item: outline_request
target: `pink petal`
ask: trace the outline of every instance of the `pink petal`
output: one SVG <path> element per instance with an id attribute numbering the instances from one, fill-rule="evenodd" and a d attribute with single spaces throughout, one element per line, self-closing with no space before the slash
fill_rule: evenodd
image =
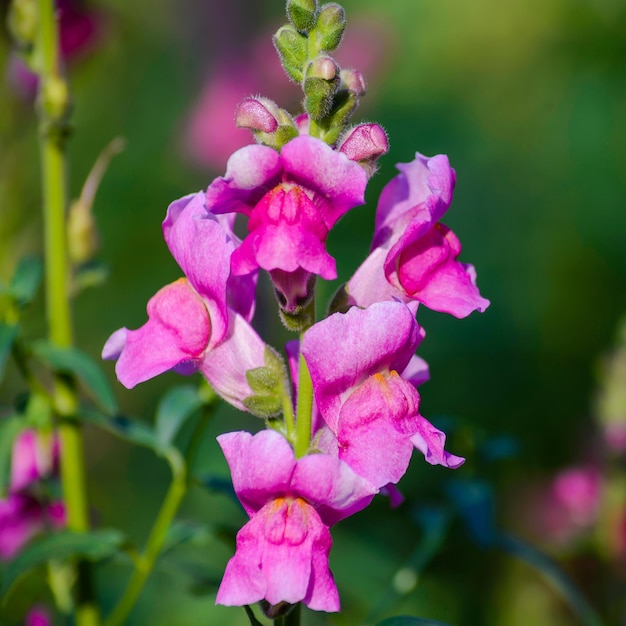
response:
<path id="1" fill-rule="evenodd" d="M 135 331 L 126 330 L 124 345 L 116 365 L 116 371 L 118 378 L 123 385 L 130 388 L 155 376 L 186 362 L 196 363 L 206 348 L 211 334 L 211 326 L 207 310 L 201 300 L 185 279 L 181 279 L 161 289 L 148 303 L 147 309 L 149 318 L 148 322 Z M 103 355 L 112 353 L 110 341 L 117 345 L 120 334 L 118 330 L 105 345 Z"/>
<path id="2" fill-rule="evenodd" d="M 230 467 L 234 489 L 247 513 L 252 515 L 262 508 L 269 499 L 280 493 L 285 493 L 289 486 L 296 462 L 292 448 L 283 436 L 272 430 L 265 430 L 253 435 L 244 431 L 223 434 L 216 438 Z"/>
<path id="3" fill-rule="evenodd" d="M 454 170 L 450 166 L 447 156 L 441 155 L 429 158 L 416 152 L 416 159 L 409 163 L 396 165 L 401 173 L 389 182 L 380 195 L 376 216 L 375 234 L 372 248 L 377 247 L 389 239 L 395 240 L 403 231 L 419 211 L 426 210 L 430 218 L 430 223 L 433 224 L 441 218 L 451 203 L 456 177 Z"/>
<path id="4" fill-rule="evenodd" d="M 324 454 L 312 454 L 299 459 L 292 478 L 291 490 L 311 502 L 315 503 L 317 511 L 326 526 L 330 526 L 368 506 L 374 495 L 378 490 L 366 480 L 352 471 L 350 467 L 337 458 Z"/>
<path id="5" fill-rule="evenodd" d="M 246 371 L 265 366 L 265 355 L 266 345 L 249 323 L 239 315 L 230 310 L 228 332 L 219 345 L 207 351 L 197 363 L 197 367 L 221 397 L 240 410 L 248 411 L 242 401 L 253 393 L 246 378 Z"/>
<path id="6" fill-rule="evenodd" d="M 274 149 L 260 145 L 250 145 L 236 151 L 228 160 L 226 172 L 224 177 L 216 178 L 209 186 L 206 193 L 206 200 L 207 208 L 212 214 L 236 212 L 249 214 L 251 209 L 256 205 L 263 195 L 279 182 L 279 176 L 282 171 L 281 157 Z"/>
<path id="7" fill-rule="evenodd" d="M 336 152 L 321 140 L 305 135 L 300 135 L 286 144 L 281 151 L 281 158 L 289 178 L 314 192 L 318 206 L 326 226 L 329 230 L 343 214 L 353 207 L 364 204 L 364 194 L 367 183 L 367 175 L 358 164 L 350 160 L 342 153 Z"/>
<path id="8" fill-rule="evenodd" d="M 301 348 L 310 370 L 317 403 L 327 424 L 336 432 L 338 415 L 343 394 L 377 372 L 392 370 L 403 371 L 424 335 L 414 318 L 413 314 L 404 304 L 397 302 L 383 302 L 374 304 L 364 310 L 354 307 L 344 314 L 336 313 L 314 325 L 305 333 Z"/>
<path id="9" fill-rule="evenodd" d="M 168 247 L 193 288 L 203 299 L 210 314 L 212 331 L 209 348 L 221 341 L 226 331 L 228 321 L 226 288 L 230 273 L 230 258 L 235 246 L 232 240 L 215 217 L 206 211 L 204 194 L 200 192 L 179 199 L 169 205 L 163 225 L 163 233 Z"/>
<path id="10" fill-rule="evenodd" d="M 455 469 L 465 462 L 464 458 L 451 454 L 444 449 L 446 439 L 446 435 L 441 431 L 437 429 L 429 422 L 424 418 L 420 416 L 420 423 L 418 432 L 411 437 L 411 441 L 415 447 L 423 453 L 427 462 L 433 465 L 442 465 L 449 468 Z"/>

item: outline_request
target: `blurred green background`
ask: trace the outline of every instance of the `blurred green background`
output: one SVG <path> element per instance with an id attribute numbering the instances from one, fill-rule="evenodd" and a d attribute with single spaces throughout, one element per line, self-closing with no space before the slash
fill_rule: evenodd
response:
<path id="1" fill-rule="evenodd" d="M 395 172 L 394 163 L 411 161 L 416 151 L 429 155 L 447 153 L 458 174 L 454 201 L 444 220 L 464 243 L 461 260 L 476 265 L 481 293 L 492 301 L 487 312 L 462 320 L 420 309 L 418 319 L 428 333 L 419 353 L 430 363 L 432 380 L 420 390 L 425 417 L 445 416 L 451 432 L 449 449 L 469 459 L 456 478 L 481 477 L 495 488 L 498 523 L 523 535 L 531 532 L 517 519 L 520 493 L 587 455 L 593 438 L 592 416 L 598 357 L 612 345 L 618 322 L 626 311 L 626 4 L 619 0 L 527 0 L 523 2 L 440 0 L 345 0 L 349 26 L 362 34 L 352 49 L 351 64 L 365 63 L 369 89 L 357 118 L 381 123 L 389 133 L 392 148 L 368 188 L 368 204 L 349 213 L 330 236 L 329 250 L 337 259 L 341 281 L 323 289 L 327 297 L 360 263 L 369 249 L 377 195 Z M 219 77 L 250 73 L 258 83 L 243 84 L 240 99 L 258 91 L 284 105 L 294 102 L 294 89 L 276 79 L 277 59 L 256 51 L 260 36 L 268 50 L 270 34 L 285 21 L 282 2 L 191 0 L 109 0 L 82 6 L 103 18 L 97 42 L 68 69 L 74 98 L 73 133 L 69 148 L 71 192 L 75 198 L 98 153 L 117 135 L 127 139 L 126 150 L 112 162 L 94 203 L 102 241 L 99 257 L 111 268 L 105 285 L 81 293 L 75 303 L 76 342 L 97 359 L 108 334 L 121 326 L 138 327 L 145 319 L 145 302 L 162 286 L 180 275 L 161 237 L 160 223 L 171 200 L 204 187 L 224 170 L 226 157 L 205 140 L 205 160 L 189 154 L 188 119 L 207 84 Z M 575 616 L 535 572 L 499 552 L 477 546 L 457 520 L 433 560 L 397 604 L 380 600 L 396 575 L 423 534 L 412 513 L 423 502 L 444 502 L 450 471 L 426 466 L 417 454 L 401 486 L 408 502 L 393 512 L 383 500 L 336 528 L 331 562 L 345 609 L 341 616 L 307 616 L 305 624 L 366 624 L 369 612 L 383 605 L 383 615 L 410 613 L 459 625 L 578 624 Z M 21 254 L 41 251 L 41 221 L 36 123 L 31 102 L 19 96 L 8 75 L 0 87 L 0 276 L 7 279 Z M 147 451 L 129 448 L 100 433 L 87 430 L 88 462 L 93 516 L 101 526 L 119 526 L 141 544 L 168 481 L 167 468 Z M 243 610 L 214 607 L 214 586 L 231 551 L 217 541 L 173 554 L 152 577 L 129 625 L 246 624 Z M 129 392 L 114 381 L 113 365 L 105 365 L 124 411 L 150 420 L 164 386 L 181 382 L 171 373 Z M 245 515 L 225 498 L 193 491 L 183 507 L 182 517 L 241 525 Z M 210 429 L 197 468 L 227 475 L 214 436 L 225 429 L 256 428 L 254 421 L 224 408 Z M 279 346 L 287 334 L 276 330 L 273 298 L 265 284 L 257 315 L 259 332 Z M 480 444 L 494 437 L 511 437 L 518 453 L 496 463 L 477 463 Z M 129 570 L 111 562 L 99 571 L 104 604 L 112 604 Z M 46 333 L 40 299 L 28 314 L 27 331 L 33 338 Z M 0 399 L 5 407 L 24 386 L 11 372 L 0 387 Z M 570 572 L 592 602 L 604 603 L 604 589 L 579 577 L 575 567 Z M 0 43 L 0 67 L 9 63 L 10 43 L 6 32 Z M 229 133 L 227 119 L 215 117 L 219 135 Z"/>

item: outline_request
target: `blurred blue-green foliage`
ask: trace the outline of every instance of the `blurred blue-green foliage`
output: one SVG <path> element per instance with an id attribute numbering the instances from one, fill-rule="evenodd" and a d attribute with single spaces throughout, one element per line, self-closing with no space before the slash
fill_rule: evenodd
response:
<path id="1" fill-rule="evenodd" d="M 448 154 L 458 176 L 454 202 L 445 219 L 465 245 L 461 260 L 476 265 L 481 292 L 493 302 L 487 312 L 461 321 L 420 308 L 418 319 L 428 333 L 419 353 L 430 363 L 432 380 L 422 388 L 422 413 L 428 417 L 447 415 L 453 430 L 449 448 L 470 460 L 456 474 L 468 477 L 477 472 L 495 486 L 500 523 L 515 527 L 509 495 L 530 479 L 539 479 L 576 458 L 590 437 L 595 362 L 611 343 L 617 322 L 626 310 L 626 72 L 626 4 L 618 0 L 529 0 L 522 2 L 439 0 L 345 0 L 349 25 L 369 24 L 363 54 L 372 48 L 382 54 L 368 77 L 369 91 L 363 102 L 363 119 L 379 121 L 390 133 L 391 149 L 368 188 L 368 205 L 348 213 L 331 235 L 328 248 L 337 259 L 341 280 L 346 280 L 368 252 L 377 195 L 395 171 L 393 163 L 411 161 L 415 152 Z M 111 269 L 105 285 L 81 293 L 74 304 L 77 343 L 96 358 L 112 330 L 143 324 L 147 299 L 180 274 L 161 237 L 160 224 L 169 201 L 207 186 L 226 166 L 201 166 L 185 152 L 185 120 L 207 81 L 221 72 L 258 71 L 256 64 L 269 62 L 250 43 L 284 23 L 283 2 L 163 0 L 106 0 L 84 6 L 100 12 L 104 23 L 96 46 L 69 68 L 74 104 L 69 152 L 71 192 L 76 197 L 98 153 L 116 135 L 127 139 L 127 150 L 113 160 L 94 203 L 102 241 L 100 257 Z M 577 624 L 576 619 L 534 575 L 503 556 L 475 546 L 457 523 L 401 601 L 384 614 L 410 613 L 459 625 Z M 383 499 L 335 529 L 332 562 L 345 610 L 340 617 L 307 616 L 305 624 L 361 624 L 396 579 L 424 533 L 407 512 L 423 501 L 441 502 L 450 471 L 428 467 L 417 457 L 401 486 L 409 502 L 394 512 Z M 37 131 L 32 103 L 17 96 L 8 77 L 0 87 L 0 275 L 7 279 L 21 255 L 42 250 Z M 139 543 L 143 540 L 168 479 L 167 468 L 145 450 L 129 448 L 89 428 L 87 438 L 91 501 L 98 525 L 120 527 Z M 129 625 L 245 624 L 244 611 L 213 607 L 215 585 L 231 550 L 213 539 L 201 547 L 183 548 L 169 557 L 180 569 L 156 571 Z M 228 498 L 193 491 L 181 516 L 237 528 L 245 516 Z M 214 438 L 220 431 L 251 427 L 251 420 L 224 408 L 211 428 L 198 460 L 198 471 L 227 474 Z M 151 421 L 161 391 L 178 380 L 169 374 L 129 392 L 116 384 L 122 409 Z M 479 442 L 497 436 L 512 437 L 518 454 L 493 464 L 478 466 Z M 259 331 L 278 345 L 287 335 L 269 328 L 275 321 L 273 297 L 265 284 L 257 314 Z M 112 562 L 101 570 L 100 582 L 105 604 L 112 604 L 128 570 Z M 26 319 L 27 334 L 36 338 L 46 332 L 37 302 Z M 1 401 L 6 405 L 23 386 L 14 372 L 0 386 Z M 0 65 L 8 64 L 11 44 L 5 35 L 0 42 Z M 262 94 L 280 101 L 294 96 L 266 90 Z M 322 290 L 328 298 L 340 281 Z M 193 579 L 197 595 L 187 595 Z"/>

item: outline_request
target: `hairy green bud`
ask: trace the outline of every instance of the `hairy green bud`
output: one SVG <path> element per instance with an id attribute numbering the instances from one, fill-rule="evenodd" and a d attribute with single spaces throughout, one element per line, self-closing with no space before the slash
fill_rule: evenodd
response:
<path id="1" fill-rule="evenodd" d="M 318 7 L 317 0 L 287 0 L 286 8 L 288 17 L 292 25 L 299 31 L 306 34 L 311 28 L 315 26 Z"/>
<path id="2" fill-rule="evenodd" d="M 273 38 L 274 45 L 278 53 L 283 67 L 290 78 L 297 83 L 301 83 L 303 76 L 303 69 L 308 59 L 309 46 L 307 37 L 301 34 L 292 25 L 285 25 L 278 30 Z"/>

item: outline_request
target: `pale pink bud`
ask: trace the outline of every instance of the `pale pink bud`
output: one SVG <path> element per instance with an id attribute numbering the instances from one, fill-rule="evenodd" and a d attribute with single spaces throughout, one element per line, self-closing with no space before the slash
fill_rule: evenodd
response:
<path id="1" fill-rule="evenodd" d="M 359 125 L 351 129 L 345 134 L 343 140 L 339 143 L 338 151 L 343 153 L 350 159 L 357 162 L 372 162 L 389 151 L 389 144 L 387 136 L 384 130 L 380 125 L 373 123 L 368 123 Z"/>
<path id="2" fill-rule="evenodd" d="M 365 79 L 362 73 L 356 70 L 350 69 L 342 69 L 340 73 L 341 83 L 342 81 L 342 87 L 354 93 L 358 96 L 364 95 L 367 87 Z"/>
<path id="3" fill-rule="evenodd" d="M 237 107 L 235 115 L 235 120 L 237 128 L 246 128 L 270 133 L 275 132 L 278 127 L 278 121 L 271 111 L 271 109 L 277 107 L 274 103 L 265 99 L 249 97 L 242 101 Z"/>

